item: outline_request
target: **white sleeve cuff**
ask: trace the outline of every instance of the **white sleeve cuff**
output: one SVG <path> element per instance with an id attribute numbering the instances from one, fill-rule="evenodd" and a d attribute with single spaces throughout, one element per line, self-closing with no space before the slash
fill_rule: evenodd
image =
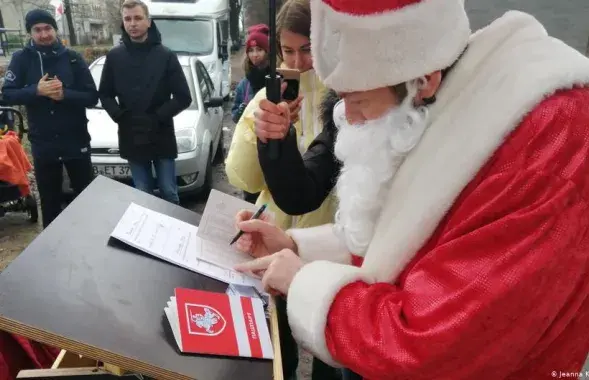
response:
<path id="1" fill-rule="evenodd" d="M 287 234 L 293 239 L 297 246 L 297 251 L 299 256 L 304 261 L 310 262 L 318 260 L 325 260 L 338 263 L 351 264 L 351 255 L 346 247 L 334 233 L 333 228 L 333 224 L 326 224 L 319 226 L 310 228 L 292 229 L 288 230 Z"/>
<path id="2" fill-rule="evenodd" d="M 348 284 L 360 280 L 370 283 L 375 281 L 360 268 L 323 261 L 315 261 L 302 267 L 293 280 L 290 287 L 287 298 L 287 310 L 288 320 L 294 337 L 301 346 L 326 363 L 334 367 L 342 367 L 332 357 L 327 347 L 325 336 L 325 330 L 327 318 L 331 305 L 337 293 Z"/>

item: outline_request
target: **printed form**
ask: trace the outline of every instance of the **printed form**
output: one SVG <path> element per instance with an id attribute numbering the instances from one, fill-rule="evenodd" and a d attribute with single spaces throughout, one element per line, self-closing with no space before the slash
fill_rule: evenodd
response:
<path id="1" fill-rule="evenodd" d="M 229 242 L 225 242 L 225 248 L 221 244 L 204 240 L 199 234 L 199 228 L 179 220 L 135 204 L 131 203 L 112 233 L 112 237 L 149 254 L 187 269 L 227 283 L 240 285 L 253 286 L 262 290 L 261 280 L 235 271 L 232 269 L 236 264 L 251 260 L 250 256 L 236 251 L 229 246 Z"/>

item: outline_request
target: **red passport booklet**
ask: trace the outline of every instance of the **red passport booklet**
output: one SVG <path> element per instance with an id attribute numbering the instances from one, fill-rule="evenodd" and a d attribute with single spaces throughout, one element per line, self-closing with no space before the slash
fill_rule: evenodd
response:
<path id="1" fill-rule="evenodd" d="M 178 346 L 183 353 L 208 354 L 224 356 L 231 356 L 273 359 L 273 349 L 262 301 L 256 298 L 237 296 L 191 289 L 176 288 L 175 293 L 164 310 L 168 319 Z"/>

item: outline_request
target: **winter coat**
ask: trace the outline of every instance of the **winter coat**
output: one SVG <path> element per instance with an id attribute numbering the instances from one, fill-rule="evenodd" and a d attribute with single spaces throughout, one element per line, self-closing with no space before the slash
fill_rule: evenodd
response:
<path id="1" fill-rule="evenodd" d="M 232 119 L 234 123 L 237 123 L 241 117 L 245 108 L 249 102 L 255 95 L 251 86 L 247 78 L 243 78 L 236 87 L 234 101 L 231 112 L 232 114 Z"/>
<path id="2" fill-rule="evenodd" d="M 177 149 L 173 118 L 191 104 L 192 99 L 187 80 L 177 57 L 173 52 L 161 44 L 161 36 L 153 20 L 145 43 L 133 43 L 127 33 L 123 30 L 123 43 L 107 53 L 99 88 L 99 94 L 102 105 L 109 115 L 119 126 L 119 149 L 121 157 L 129 160 L 144 161 L 159 159 L 176 159 Z"/>
<path id="3" fill-rule="evenodd" d="M 300 215 L 290 215 L 276 205 L 266 183 L 258 156 L 257 139 L 254 128 L 254 113 L 258 107 L 260 100 L 266 97 L 266 92 L 262 88 L 247 106 L 236 127 L 226 161 L 226 172 L 229 181 L 233 186 L 250 193 L 261 193 L 256 203 L 257 205 L 268 204 L 268 210 L 273 213 L 276 224 L 284 229 L 295 227 L 309 227 L 332 222 L 336 209 L 336 198 L 332 195 L 327 196 L 320 207 L 311 212 Z M 300 94 L 304 96 L 299 120 L 294 126 L 296 134 L 296 143 L 301 156 L 323 129 L 320 113 L 322 100 L 327 90 L 313 71 L 309 71 L 301 74 L 300 85 Z"/>
<path id="4" fill-rule="evenodd" d="M 31 40 L 24 49 L 14 53 L 5 75 L 5 79 L 2 91 L 4 103 L 8 105 L 22 105 L 26 107 L 32 153 L 36 158 L 51 159 L 60 159 L 76 158 L 89 154 L 90 137 L 87 126 L 86 108 L 96 105 L 98 97 L 95 83 L 86 63 L 79 53 L 68 49 L 58 41 L 51 47 L 37 46 Z M 37 95 L 37 84 L 45 74 L 59 79 L 63 84 L 64 99 L 60 101 Z"/>
<path id="5" fill-rule="evenodd" d="M 232 119 L 234 123 L 238 123 L 247 105 L 261 89 L 265 87 L 265 76 L 269 73 L 269 69 L 260 69 L 252 68 L 246 75 L 246 77 L 240 81 L 236 88 L 234 102 L 232 109 Z"/>
<path id="6" fill-rule="evenodd" d="M 334 154 L 334 148 L 337 131 L 333 119 L 333 108 L 339 99 L 334 91 L 328 91 L 321 105 L 321 118 L 323 125 L 323 130 L 309 146 L 306 152 L 301 156 L 297 145 L 295 128 L 291 128 L 286 138 L 280 142 L 280 155 L 278 160 L 273 160 L 269 158 L 267 145 L 258 140 L 258 157 L 265 181 L 274 201 L 279 208 L 289 215 L 300 215 L 311 212 L 319 208 L 329 195 L 335 185 L 340 170 L 341 164 Z"/>

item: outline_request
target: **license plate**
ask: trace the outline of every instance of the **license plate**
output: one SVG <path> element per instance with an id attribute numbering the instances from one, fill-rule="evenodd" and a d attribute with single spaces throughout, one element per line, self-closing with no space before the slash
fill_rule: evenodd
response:
<path id="1" fill-rule="evenodd" d="M 107 177 L 116 178 L 123 178 L 131 176 L 130 167 L 127 165 L 93 165 L 93 170 L 95 175 L 102 175 Z"/>

